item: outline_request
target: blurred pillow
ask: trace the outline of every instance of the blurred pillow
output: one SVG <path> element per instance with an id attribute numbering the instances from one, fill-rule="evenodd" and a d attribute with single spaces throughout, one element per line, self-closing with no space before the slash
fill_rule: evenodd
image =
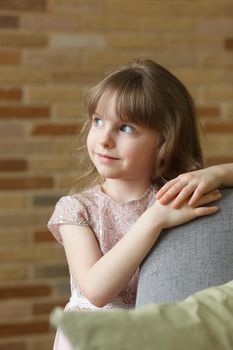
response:
<path id="1" fill-rule="evenodd" d="M 61 308 L 56 308 L 51 315 L 51 323 L 60 328 L 67 337 L 76 350 L 152 350 L 156 349 L 173 350 L 177 349 L 182 350 L 195 350 L 206 349 L 233 350 L 233 281 L 218 287 L 212 287 L 197 293 L 180 302 L 164 304 L 143 306 L 134 310 L 130 310 L 114 309 L 110 311 L 98 311 L 64 312 Z"/>

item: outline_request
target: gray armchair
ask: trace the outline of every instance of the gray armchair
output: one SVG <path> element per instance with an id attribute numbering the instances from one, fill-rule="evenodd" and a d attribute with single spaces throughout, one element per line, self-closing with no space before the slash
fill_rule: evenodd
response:
<path id="1" fill-rule="evenodd" d="M 233 279 L 233 188 L 221 190 L 223 197 L 218 203 L 219 211 L 213 215 L 200 218 L 180 226 L 164 231 L 147 257 L 142 264 L 140 268 L 136 307 L 151 303 L 159 303 L 179 301 L 200 290 L 210 287 L 223 284 Z"/>

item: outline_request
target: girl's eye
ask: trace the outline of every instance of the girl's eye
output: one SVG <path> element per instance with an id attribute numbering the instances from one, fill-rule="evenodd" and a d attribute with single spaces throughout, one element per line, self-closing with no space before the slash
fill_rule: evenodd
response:
<path id="1" fill-rule="evenodd" d="M 121 125 L 120 130 L 121 131 L 128 134 L 131 134 L 135 132 L 135 128 L 126 124 L 122 124 L 124 125 Z"/>
<path id="2" fill-rule="evenodd" d="M 104 124 L 103 120 L 102 120 L 99 118 L 95 117 L 93 120 L 94 125 L 98 127 L 102 127 Z"/>

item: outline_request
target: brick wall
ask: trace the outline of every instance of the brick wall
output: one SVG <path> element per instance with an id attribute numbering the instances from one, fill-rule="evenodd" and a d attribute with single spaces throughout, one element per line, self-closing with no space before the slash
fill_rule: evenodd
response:
<path id="1" fill-rule="evenodd" d="M 54 333 L 48 325 L 48 315 L 54 305 L 63 305 L 69 296 L 68 273 L 63 250 L 47 231 L 46 224 L 56 201 L 62 194 L 67 193 L 73 181 L 75 166 L 71 154 L 75 141 L 75 134 L 84 115 L 82 102 L 84 91 L 113 68 L 140 56 L 147 56 L 166 66 L 186 84 L 196 101 L 205 135 L 202 139 L 207 164 L 229 161 L 233 161 L 233 87 L 232 83 L 233 49 L 233 4 L 231 0 L 170 1 L 104 0 L 0 0 L 0 223 L 0 350 L 29 350 L 50 349 Z"/>

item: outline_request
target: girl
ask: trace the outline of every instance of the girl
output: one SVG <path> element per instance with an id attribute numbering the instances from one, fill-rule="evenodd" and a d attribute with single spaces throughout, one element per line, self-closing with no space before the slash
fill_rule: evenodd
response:
<path id="1" fill-rule="evenodd" d="M 82 132 L 87 139 L 86 149 L 91 163 L 86 175 L 86 179 L 94 175 L 94 182 L 84 191 L 60 199 L 50 220 L 48 226 L 59 242 L 64 245 L 71 276 L 71 298 L 65 310 L 127 308 L 133 308 L 135 302 L 138 272 L 138 267 L 154 244 L 163 229 L 181 224 L 200 216 L 212 214 L 218 210 L 215 206 L 205 207 L 204 205 L 221 198 L 218 190 L 212 191 L 221 184 L 228 185 L 233 179 L 225 174 L 233 169 L 231 165 L 218 166 L 196 171 L 202 167 L 202 157 L 199 142 L 194 107 L 191 97 L 182 83 L 164 68 L 150 60 L 141 60 L 120 68 L 88 92 L 86 101 L 89 117 Z M 70 348 L 62 334 L 58 330 L 54 348 L 65 350 Z M 192 173 L 176 177 L 187 171 Z M 190 198 L 190 206 L 185 202 Z"/>

